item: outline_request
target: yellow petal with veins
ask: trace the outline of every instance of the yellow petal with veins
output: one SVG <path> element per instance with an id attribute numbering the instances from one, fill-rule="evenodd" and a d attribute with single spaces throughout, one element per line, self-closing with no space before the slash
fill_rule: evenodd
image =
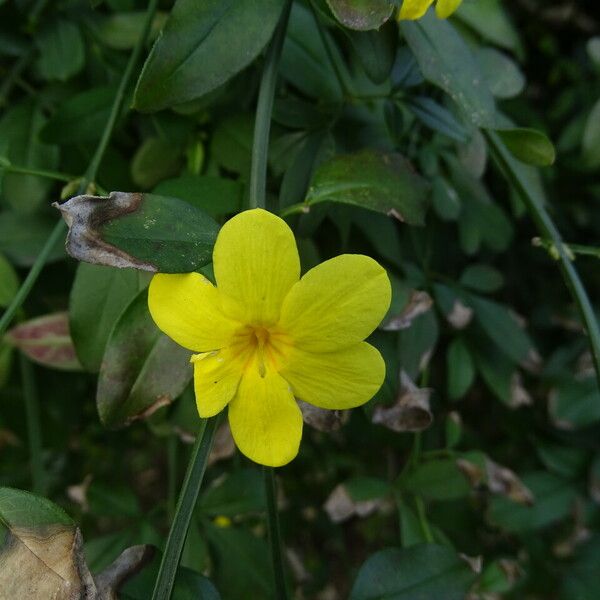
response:
<path id="1" fill-rule="evenodd" d="M 385 378 L 385 364 L 378 350 L 365 341 L 345 349 L 328 353 L 318 353 L 308 352 L 295 348 L 291 350 L 287 363 L 280 373 L 290 384 L 296 397 L 320 408 L 336 410 L 354 408 L 367 402 L 377 393 Z"/>
<path id="2" fill-rule="evenodd" d="M 247 324 L 267 325 L 275 323 L 279 317 L 282 301 L 292 286 L 298 280 L 300 271 L 299 257 L 293 233 L 285 221 L 273 214 L 261 209 L 255 209 L 242 212 L 234 217 L 224 225 L 218 236 L 213 253 L 214 270 L 218 288 L 223 294 L 225 313 Z"/>
<path id="3" fill-rule="evenodd" d="M 365 339 L 379 324 L 389 308 L 391 297 L 391 286 L 386 271 L 371 257 L 347 254 L 336 257 L 318 265 L 305 274 L 299 282 L 294 285 L 285 299 L 278 327 L 289 335 L 293 345 L 307 351 L 318 352 L 329 352 L 348 347 Z"/>
<path id="4" fill-rule="evenodd" d="M 151 315 L 157 326 L 178 344 L 196 352 L 203 352 L 218 349 L 228 345 L 235 331 L 241 326 L 223 313 L 219 292 L 205 277 L 197 273 L 177 274 L 155 274 L 150 284 L 148 295 L 148 304 Z"/>
<path id="5" fill-rule="evenodd" d="M 302 434 L 303 421 L 301 412 L 287 382 L 274 370 L 268 368 L 262 377 L 255 365 L 247 369 L 240 383 L 237 394 L 229 404 L 228 418 L 233 438 L 240 451 L 253 461 L 263 465 L 275 467 L 287 464 L 297 455 Z"/>

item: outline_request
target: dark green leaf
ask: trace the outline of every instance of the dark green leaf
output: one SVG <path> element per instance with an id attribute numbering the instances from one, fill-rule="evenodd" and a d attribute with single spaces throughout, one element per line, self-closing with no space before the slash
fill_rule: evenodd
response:
<path id="1" fill-rule="evenodd" d="M 133 269 L 119 269 L 85 263 L 81 263 L 78 267 L 71 291 L 69 311 L 71 333 L 79 359 L 86 369 L 95 372 L 99 370 L 107 341 L 116 321 L 124 309 L 147 284 L 149 279 L 148 275 Z"/>
<path id="2" fill-rule="evenodd" d="M 350 600 L 442 600 L 464 600 L 471 584 L 475 578 L 475 574 L 461 557 L 451 548 L 430 544 L 401 549 L 391 548 L 378 552 L 369 558 L 362 566 L 352 589 Z"/>
<path id="3" fill-rule="evenodd" d="M 488 265 L 480 264 L 474 264 L 467 267 L 462 273 L 459 281 L 464 286 L 477 291 L 487 293 L 491 293 L 499 290 L 504 285 L 504 279 L 501 273 L 496 269 Z"/>
<path id="4" fill-rule="evenodd" d="M 401 22 L 401 29 L 418 62 L 424 77 L 447 92 L 463 111 L 466 117 L 477 126 L 493 127 L 495 122 L 495 107 L 494 100 L 473 53 L 450 23 L 436 18 L 431 12 L 417 22 Z"/>
<path id="5" fill-rule="evenodd" d="M 65 81 L 80 71 L 84 64 L 84 42 L 79 28 L 75 23 L 61 19 L 47 22 L 36 37 L 40 55 L 37 65 L 44 79 Z"/>
<path id="6" fill-rule="evenodd" d="M 362 65 L 368 77 L 375 83 L 383 83 L 389 76 L 396 57 L 396 49 L 398 38 L 397 26 L 393 22 L 389 22 L 379 31 L 346 31 L 358 59 Z"/>
<path id="7" fill-rule="evenodd" d="M 158 330 L 149 313 L 147 303 L 147 293 L 145 290 L 136 297 L 122 314 L 111 333 L 103 359 L 98 380 L 97 405 L 101 421 L 107 426 L 114 427 L 126 425 L 134 420 L 147 417 L 161 407 L 169 404 L 181 394 L 192 376 L 192 371 L 189 362 L 190 352 L 180 347 Z"/>
<path id="8" fill-rule="evenodd" d="M 19 288 L 19 279 L 14 269 L 9 261 L 0 253 L 0 307 L 6 307 L 11 301 Z"/>
<path id="9" fill-rule="evenodd" d="M 202 495 L 197 508 L 204 514 L 211 517 L 224 516 L 234 517 L 249 512 L 261 512 L 265 509 L 266 503 L 263 480 L 260 472 L 255 469 L 247 469 L 232 473 L 224 481 L 206 490 Z"/>
<path id="10" fill-rule="evenodd" d="M 367 30 L 378 29 L 391 15 L 394 7 L 392 0 L 327 0 L 328 4 L 338 21 L 348 28 L 362 31 Z"/>
<path id="11" fill-rule="evenodd" d="M 455 459 L 440 459 L 426 461 L 419 465 L 400 481 L 401 489 L 417 494 L 432 500 L 445 501 L 458 499 L 466 496 L 470 493 L 471 488 L 466 478 L 458 467 Z"/>
<path id="12" fill-rule="evenodd" d="M 135 92 L 134 105 L 140 111 L 154 111 L 193 100 L 202 96 L 223 84 L 254 60 L 270 39 L 280 16 L 284 0 L 254 0 L 241 3 L 234 0 L 207 0 L 200 4 L 193 0 L 177 0 L 166 23 L 145 64 Z"/>
<path id="13" fill-rule="evenodd" d="M 522 128 L 517 128 L 513 129 L 501 129 L 496 131 L 506 146 L 515 157 L 526 164 L 537 166 L 548 166 L 554 163 L 556 156 L 556 152 L 550 140 L 542 133 L 534 129 Z"/>
<path id="14" fill-rule="evenodd" d="M 472 384 L 475 376 L 475 369 L 471 355 L 464 341 L 460 338 L 455 338 L 448 348 L 447 359 L 448 394 L 451 399 L 458 399 L 465 395 Z"/>
<path id="15" fill-rule="evenodd" d="M 412 111 L 421 122 L 431 129 L 459 142 L 463 143 L 467 141 L 467 131 L 456 119 L 451 112 L 433 100 L 427 97 L 415 96 L 408 103 Z"/>
<path id="16" fill-rule="evenodd" d="M 356 154 L 338 156 L 324 163 L 317 169 L 305 201 L 309 206 L 321 202 L 329 201 L 355 205 L 390 215 L 411 225 L 423 225 L 428 202 L 428 188 L 423 179 L 415 173 L 406 159 L 398 154 L 385 154 L 366 150 Z"/>
<path id="17" fill-rule="evenodd" d="M 566 429 L 572 429 L 587 426 L 600 420 L 600 395 L 596 381 L 593 377 L 582 380 L 568 378 L 558 384 L 550 396 L 549 409 L 550 415 L 556 426 Z"/>

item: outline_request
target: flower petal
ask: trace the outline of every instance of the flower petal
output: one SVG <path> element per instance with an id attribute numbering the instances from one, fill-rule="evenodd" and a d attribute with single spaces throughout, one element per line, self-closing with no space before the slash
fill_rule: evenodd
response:
<path id="1" fill-rule="evenodd" d="M 245 372 L 236 395 L 229 405 L 229 422 L 234 441 L 242 453 L 255 462 L 272 467 L 285 465 L 297 455 L 301 439 L 303 422 L 301 412 L 286 381 L 276 371 L 269 369 L 262 378 L 258 369 L 251 367 Z"/>
<path id="2" fill-rule="evenodd" d="M 184 347 L 197 352 L 203 352 L 218 349 L 227 345 L 240 324 L 225 316 L 222 311 L 218 292 L 208 279 L 198 273 L 178 274 L 161 274 L 154 275 L 149 287 L 148 304 L 151 315 L 157 326 L 177 343 Z"/>
<path id="3" fill-rule="evenodd" d="M 280 373 L 290 384 L 296 397 L 317 407 L 335 410 L 354 408 L 368 402 L 380 388 L 385 378 L 385 363 L 378 350 L 366 342 L 362 342 L 346 349 L 329 353 L 313 353 L 294 348 L 291 352 L 287 363 Z"/>
<path id="4" fill-rule="evenodd" d="M 436 13 L 439 18 L 448 18 L 461 4 L 462 0 L 438 0 L 436 6 Z"/>
<path id="5" fill-rule="evenodd" d="M 199 417 L 204 418 L 215 416 L 230 402 L 237 392 L 244 368 L 244 357 L 229 347 L 215 352 L 193 355 L 192 360 L 194 367 L 194 388 Z"/>
<path id="6" fill-rule="evenodd" d="M 284 302 L 279 327 L 290 336 L 296 346 L 308 351 L 319 352 L 328 352 L 344 348 L 364 340 L 379 324 L 389 308 L 391 297 L 391 286 L 386 271 L 372 258 L 361 255 L 342 255 L 324 262 L 310 270 L 291 289 Z"/>
<path id="7" fill-rule="evenodd" d="M 421 18 L 427 11 L 433 2 L 433 0 L 403 0 L 403 2 L 398 17 L 401 20 L 415 20 Z"/>
<path id="8" fill-rule="evenodd" d="M 294 283 L 298 281 L 300 270 L 299 257 L 293 233 L 286 223 L 280 218 L 262 209 L 255 209 L 242 212 L 234 217 L 225 224 L 218 235 L 213 254 L 214 270 L 219 291 L 223 293 L 225 311 L 235 318 L 246 323 L 257 324 L 273 324 L 278 320 L 283 299 Z"/>

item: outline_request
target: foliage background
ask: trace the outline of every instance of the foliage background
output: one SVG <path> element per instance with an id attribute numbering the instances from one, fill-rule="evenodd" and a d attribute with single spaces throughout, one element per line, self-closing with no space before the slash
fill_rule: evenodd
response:
<path id="1" fill-rule="evenodd" d="M 354 583 L 362 563 L 382 548 L 403 548 L 404 555 L 385 554 L 393 566 L 430 577 L 431 561 L 418 561 L 424 544 L 433 542 L 446 548 L 443 561 L 462 554 L 482 558 L 478 575 L 452 561 L 442 580 L 447 597 L 511 598 L 582 599 L 599 597 L 600 491 L 600 398 L 586 338 L 550 248 L 531 245 L 538 233 L 522 201 L 495 166 L 472 110 L 422 77 L 413 24 L 400 26 L 392 19 L 378 32 L 357 32 L 338 24 L 325 2 L 296 2 L 292 11 L 280 67 L 269 147 L 268 205 L 285 214 L 296 232 L 304 269 L 341 252 L 364 252 L 383 262 L 392 277 L 395 298 L 388 318 L 372 340 L 385 356 L 389 372 L 384 388 L 366 407 L 334 421 L 306 427 L 300 457 L 280 473 L 281 513 L 291 589 L 304 598 L 376 598 L 371 577 L 383 577 L 371 563 L 360 572 L 370 584 Z M 142 307 L 147 274 L 76 262 L 64 253 L 62 236 L 16 320 L 59 314 L 49 325 L 10 332 L 0 341 L 0 485 L 35 491 L 61 505 L 82 528 L 89 567 L 96 573 L 132 544 L 163 545 L 197 422 L 187 369 L 161 368 L 170 347 L 149 358 L 132 345 L 141 330 L 152 348 L 157 334 Z M 124 67 L 142 30 L 145 3 L 132 0 L 33 2 L 0 2 L 0 166 L 0 306 L 8 306 L 55 225 L 58 215 L 50 203 L 74 194 L 100 140 Z M 600 37 L 592 3 L 466 1 L 449 25 L 423 21 L 439 38 L 462 41 L 443 69 L 462 86 L 473 75 L 459 54 L 464 51 L 495 96 L 498 119 L 543 131 L 555 144 L 557 159 L 552 168 L 521 167 L 529 189 L 544 204 L 568 242 L 586 246 L 575 262 L 592 300 L 599 297 L 597 240 L 600 234 Z M 96 177 L 97 190 L 139 191 L 183 199 L 221 222 L 245 206 L 250 171 L 254 114 L 268 30 L 257 37 L 249 24 L 266 19 L 269 3 L 249 9 L 230 36 L 236 53 L 255 44 L 254 54 L 227 74 L 226 43 L 219 42 L 196 67 L 223 80 L 209 90 L 194 87 L 182 105 L 149 66 L 135 98 L 132 84 Z M 222 430 L 184 551 L 183 566 L 210 576 L 223 598 L 268 598 L 271 587 L 260 472 L 230 448 Z M 428 393 L 400 390 L 401 370 L 421 389 L 429 388 L 433 423 L 421 433 L 407 432 L 406 416 L 384 410 L 398 402 L 421 401 Z M 117 424 L 155 402 L 148 372 L 179 399 L 123 429 L 107 429 L 98 418 Z M 373 190 L 370 196 L 350 198 L 325 188 L 322 166 L 341 156 L 333 183 L 352 181 Z M 517 136 L 516 153 L 530 162 L 547 162 L 547 142 Z M 102 363 L 111 351 L 127 368 L 113 389 L 102 388 Z M 375 153 L 400 153 L 410 162 L 383 173 L 368 165 Z M 155 38 L 172 6 L 160 1 L 150 37 Z M 406 211 L 406 224 L 384 214 L 391 209 Z M 473 107 L 488 101 L 476 94 Z M 36 432 L 35 404 L 42 430 Z M 132 377 L 143 384 L 132 392 Z M 26 174 L 42 170 L 53 177 Z"/>

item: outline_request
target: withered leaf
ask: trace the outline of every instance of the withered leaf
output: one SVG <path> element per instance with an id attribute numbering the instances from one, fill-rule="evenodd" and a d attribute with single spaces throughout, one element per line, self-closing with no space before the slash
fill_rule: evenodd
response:
<path id="1" fill-rule="evenodd" d="M 347 488 L 344 484 L 339 484 L 333 490 L 325 503 L 324 508 L 332 522 L 337 523 L 343 522 L 354 516 L 365 517 L 374 512 L 382 505 L 382 499 L 372 499 L 360 501 L 355 501 L 351 496 Z"/>
<path id="2" fill-rule="evenodd" d="M 318 431 L 327 432 L 335 431 L 339 430 L 349 417 L 349 411 L 335 410 L 328 410 L 314 406 L 301 400 L 297 400 L 299 406 L 301 410 L 304 422 Z"/>
<path id="3" fill-rule="evenodd" d="M 425 388 L 421 389 L 416 386 L 403 370 L 400 375 L 400 389 L 396 403 L 389 407 L 378 405 L 373 412 L 372 419 L 373 423 L 382 425 L 394 431 L 401 432 L 414 432 L 426 430 L 434 420 L 431 411 L 429 402 L 432 390 Z"/>
<path id="4" fill-rule="evenodd" d="M 85 195 L 77 196 L 62 204 L 54 203 L 54 207 L 60 210 L 69 228 L 66 244 L 67 253 L 81 261 L 120 268 L 130 267 L 147 271 L 175 273 L 195 271 L 210 261 L 219 226 L 212 218 L 196 207 L 180 199 L 150 194 L 113 192 L 107 197 Z"/>
<path id="5" fill-rule="evenodd" d="M 465 305 L 459 300 L 455 300 L 451 310 L 446 317 L 449 323 L 456 329 L 463 329 L 467 327 L 472 320 L 474 313 L 473 309 Z"/>
<path id="6" fill-rule="evenodd" d="M 81 370 L 81 366 L 77 358 L 72 339 L 70 335 L 68 313 L 64 312 L 59 312 L 33 319 L 17 325 L 6 334 L 6 341 L 16 347 L 34 362 L 52 368 L 64 370 Z"/>
<path id="7" fill-rule="evenodd" d="M 414 319 L 430 310 L 433 304 L 431 296 L 426 291 L 412 290 L 410 296 L 409 301 L 399 315 L 393 317 L 384 324 L 383 329 L 387 331 L 397 331 L 409 328 L 414 320 Z"/>

